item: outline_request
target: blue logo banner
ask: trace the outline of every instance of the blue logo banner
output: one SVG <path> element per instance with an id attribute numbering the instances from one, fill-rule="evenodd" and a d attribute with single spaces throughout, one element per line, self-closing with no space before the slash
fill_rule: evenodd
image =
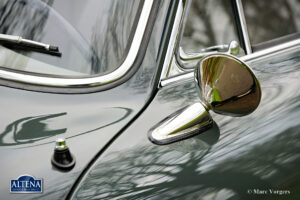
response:
<path id="1" fill-rule="evenodd" d="M 42 191 L 42 183 L 43 185 L 42 179 L 36 179 L 32 176 L 28 175 L 23 175 L 17 178 L 19 179 L 16 180 L 11 180 L 10 191 L 10 192 L 15 193 L 41 193 Z"/>

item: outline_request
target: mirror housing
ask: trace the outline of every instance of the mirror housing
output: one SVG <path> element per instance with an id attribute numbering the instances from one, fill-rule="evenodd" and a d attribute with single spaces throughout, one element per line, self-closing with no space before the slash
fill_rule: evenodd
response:
<path id="1" fill-rule="evenodd" d="M 258 80 L 247 64 L 235 57 L 227 54 L 216 54 L 204 58 L 199 62 L 198 66 L 195 70 L 195 81 L 199 92 L 200 98 L 207 108 L 210 109 L 219 114 L 234 116 L 243 116 L 251 113 L 258 107 L 261 97 L 261 88 Z"/>
<path id="2" fill-rule="evenodd" d="M 195 82 L 198 89 L 199 96 L 201 101 L 179 110 L 169 116 L 151 128 L 148 133 L 148 137 L 151 142 L 161 145 L 173 143 L 193 136 L 201 133 L 212 127 L 213 121 L 209 113 L 209 109 L 219 114 L 240 117 L 252 113 L 259 105 L 261 97 L 261 88 L 258 80 L 248 65 L 239 59 L 231 55 L 223 53 L 217 53 L 205 57 L 199 62 L 195 70 Z"/>

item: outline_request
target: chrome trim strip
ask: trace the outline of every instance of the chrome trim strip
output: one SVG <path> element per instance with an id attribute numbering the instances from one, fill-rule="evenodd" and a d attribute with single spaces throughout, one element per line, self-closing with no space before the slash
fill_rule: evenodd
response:
<path id="1" fill-rule="evenodd" d="M 183 22 L 179 31 L 178 32 L 179 38 L 178 38 L 174 53 L 174 60 L 176 60 L 172 63 L 176 63 L 176 70 L 183 71 L 187 70 L 186 69 L 186 68 L 182 66 L 186 66 L 187 63 L 189 63 L 184 57 L 186 56 L 183 56 L 186 55 L 184 51 L 180 46 L 183 36 L 189 12 L 192 2 L 192 0 L 186 0 L 186 4 L 182 14 L 181 12 L 181 14 L 183 19 L 182 20 Z M 170 67 L 169 71 L 174 71 L 174 67 L 172 70 Z M 182 53 L 185 54 L 183 55 L 182 55 Z M 172 72 L 168 73 L 169 74 Z"/>
<path id="2" fill-rule="evenodd" d="M 252 52 L 252 50 L 248 33 L 247 26 L 246 22 L 243 8 L 241 0 L 236 0 L 235 2 L 237 7 L 238 15 L 242 32 L 242 34 L 245 46 L 245 53 L 247 54 L 251 54 Z"/>
<path id="3" fill-rule="evenodd" d="M 242 61 L 247 62 L 253 61 L 257 61 L 260 59 L 269 57 L 280 53 L 280 54 L 284 53 L 281 51 L 292 51 L 299 48 L 300 46 L 300 38 L 298 39 L 287 42 L 261 50 L 253 53 L 249 55 L 246 55 L 240 58 Z"/>
<path id="4" fill-rule="evenodd" d="M 194 62 L 191 62 L 191 60 L 201 59 L 201 57 L 211 55 L 215 53 L 219 53 L 221 51 L 207 51 L 206 49 L 212 48 L 221 49 L 225 50 L 230 45 L 226 45 L 226 44 L 209 47 L 205 49 L 205 48 L 201 50 L 197 53 L 193 53 L 190 55 L 185 53 L 183 49 L 179 46 L 181 42 L 185 26 L 185 21 L 187 20 L 189 7 L 191 6 L 191 1 L 187 0 L 187 4 L 185 7 L 183 15 L 184 20 L 183 18 L 184 23 L 181 28 L 180 32 L 178 34 L 180 35 L 178 40 L 177 45 L 175 52 L 175 56 L 177 64 L 178 69 L 182 70 L 183 71 L 187 71 L 185 70 L 191 68 L 194 66 Z M 236 6 L 236 10 L 238 14 L 238 18 L 239 22 L 241 25 L 243 42 L 245 45 L 246 50 L 245 53 L 247 54 L 251 54 L 252 50 L 250 42 L 248 35 L 247 27 L 245 19 L 243 10 L 242 3 L 241 1 L 236 0 L 232 3 Z"/>
<path id="5" fill-rule="evenodd" d="M 267 58 L 275 55 L 300 49 L 300 39 L 296 39 L 298 40 L 294 40 L 281 44 L 265 49 L 256 52 L 249 55 L 246 55 L 242 57 L 240 57 L 241 60 L 245 62 L 255 62 L 260 60 L 261 59 Z M 160 85 L 160 87 L 163 87 L 174 84 L 177 82 L 187 81 L 193 78 L 194 78 L 194 71 L 190 71 L 190 72 L 172 77 L 161 80 Z"/>
<path id="6" fill-rule="evenodd" d="M 76 87 L 76 88 L 97 86 L 104 85 L 114 82 L 124 76 L 128 72 L 135 61 L 139 51 L 147 24 L 149 20 L 150 14 L 153 4 L 154 0 L 145 0 L 139 19 L 133 39 L 131 45 L 126 58 L 122 64 L 115 70 L 111 73 L 94 77 L 79 78 L 63 78 L 42 76 L 38 76 L 25 73 L 18 73 L 11 71 L 4 70 L 2 67 L 0 70 L 0 78 L 2 79 L 36 85 L 54 87 L 64 87 L 71 88 Z"/>
<path id="7" fill-rule="evenodd" d="M 180 0 L 178 4 L 175 17 L 174 22 L 171 33 L 169 43 L 168 45 L 166 54 L 163 65 L 160 79 L 163 79 L 167 77 L 168 75 L 171 63 L 175 49 L 175 46 L 179 36 L 178 37 L 178 32 L 182 23 L 182 18 L 184 11 L 184 5 L 183 0 Z"/>
<path id="8" fill-rule="evenodd" d="M 161 80 L 160 84 L 160 88 L 164 87 L 171 84 L 181 81 L 182 83 L 182 81 L 186 81 L 192 79 L 194 76 L 194 72 L 192 72 L 194 71 L 190 72 L 180 75 L 164 79 Z"/>

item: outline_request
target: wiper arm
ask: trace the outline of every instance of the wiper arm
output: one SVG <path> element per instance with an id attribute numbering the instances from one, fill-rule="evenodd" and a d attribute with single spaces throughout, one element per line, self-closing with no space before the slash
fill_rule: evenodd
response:
<path id="1" fill-rule="evenodd" d="M 42 53 L 48 54 L 61 57 L 61 52 L 59 52 L 59 50 L 58 46 L 55 46 L 39 42 L 33 41 L 34 40 L 23 39 L 22 37 L 18 36 L 4 34 L 0 34 L 0 44 L 1 44 L 9 48 L 16 48 L 24 50 L 28 50 L 35 51 Z"/>

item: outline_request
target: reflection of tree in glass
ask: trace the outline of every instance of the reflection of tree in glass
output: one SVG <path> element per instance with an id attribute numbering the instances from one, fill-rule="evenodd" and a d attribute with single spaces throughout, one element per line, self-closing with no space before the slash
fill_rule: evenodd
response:
<path id="1" fill-rule="evenodd" d="M 111 5 L 109 11 L 110 14 L 107 17 L 105 23 L 100 23 L 97 20 L 94 27 L 94 31 L 92 35 L 91 44 L 93 48 L 97 55 L 100 55 L 101 63 L 92 57 L 92 69 L 93 73 L 99 73 L 108 71 L 114 69 L 120 65 L 122 61 L 122 57 L 125 56 L 124 53 L 126 51 L 127 45 L 131 43 L 129 40 L 129 36 L 131 32 L 133 22 L 137 13 L 135 11 L 138 3 L 132 0 L 126 1 L 114 0 L 110 3 Z M 103 40 L 99 40 L 99 38 L 104 38 Z M 100 36 L 105 35 L 105 38 Z"/>
<path id="2" fill-rule="evenodd" d="M 272 2 L 265 0 L 243 0 L 243 5 L 248 29 L 251 42 L 254 44 L 256 44 L 273 39 L 289 34 L 299 32 L 300 30 L 300 23 L 297 28 L 297 21 L 299 24 L 300 16 L 300 1 L 282 0 L 272 1 Z"/>
<path id="3" fill-rule="evenodd" d="M 0 4 L 0 33 L 14 35 L 18 35 L 24 38 L 34 40 L 39 42 L 43 35 L 43 30 L 47 20 L 49 12 L 49 9 L 42 6 L 46 4 L 37 3 L 34 1 L 29 1 L 23 0 L 25 1 L 11 0 L 3 0 Z M 46 0 L 45 3 L 49 5 L 53 5 L 53 0 Z"/>
<path id="4" fill-rule="evenodd" d="M 138 2 L 131 0 L 127 1 L 115 0 L 109 0 L 98 2 L 94 0 L 87 1 L 87 6 L 93 5 L 102 7 L 99 14 L 93 15 L 93 21 L 84 25 L 80 22 L 85 20 L 83 15 L 87 13 L 85 9 L 83 13 L 75 14 L 70 14 L 71 10 L 67 3 L 60 2 L 52 0 L 4 0 L 0 2 L 0 33 L 14 35 L 19 35 L 24 38 L 53 44 L 53 31 L 61 37 L 56 40 L 54 44 L 58 45 L 63 54 L 62 58 L 51 57 L 31 52 L 18 51 L 18 53 L 26 54 L 30 53 L 30 57 L 64 68 L 70 68 L 71 70 L 83 72 L 85 74 L 91 74 L 109 71 L 119 66 L 123 58 L 126 54 L 127 47 L 131 42 L 129 37 L 133 28 L 133 22 L 137 13 Z M 81 6 L 86 7 L 79 2 L 74 3 L 74 8 L 77 9 Z M 88 30 L 92 27 L 89 26 L 93 26 L 92 31 L 81 30 L 86 28 Z M 91 14 L 98 11 L 91 9 Z M 46 38 L 50 39 L 50 41 L 42 41 Z M 85 31 L 85 35 L 80 34 Z M 69 16 L 73 19 L 68 20 Z M 58 12 L 66 12 L 61 14 Z M 77 17 L 82 15 L 83 17 Z"/>
<path id="5" fill-rule="evenodd" d="M 223 44 L 227 44 L 231 41 L 234 40 L 238 41 L 237 33 L 235 29 L 235 24 L 230 1 L 218 0 L 193 0 L 190 8 L 189 13 L 185 27 L 182 41 L 181 45 L 185 51 L 190 52 L 199 52 L 203 48 L 211 46 Z"/>
<path id="6" fill-rule="evenodd" d="M 218 158 L 218 153 L 213 150 L 207 155 L 205 160 L 201 159 L 203 155 L 196 152 L 185 153 L 173 151 L 167 146 L 154 146 L 152 145 L 136 147 L 123 153 L 119 152 L 109 154 L 101 160 L 89 174 L 88 179 L 82 186 L 76 195 L 80 199 L 109 199 L 113 198 L 138 199 L 158 199 L 162 198 L 167 199 L 176 197 L 178 199 L 201 199 L 207 196 L 212 195 L 210 199 L 218 198 L 225 199 L 230 198 L 247 199 L 252 197 L 247 194 L 247 189 L 255 188 L 274 189 L 287 189 L 293 191 L 296 183 L 291 180 L 296 180 L 295 176 L 299 177 L 299 174 L 295 174 L 299 162 L 299 158 L 296 153 L 299 143 L 297 139 L 300 126 L 285 131 L 275 137 L 267 143 L 259 145 L 247 152 L 246 156 L 236 156 L 229 159 L 225 159 L 221 162 L 215 162 Z M 285 181 L 287 185 L 279 185 Z M 212 166 L 210 167 L 202 168 L 202 166 Z"/>

